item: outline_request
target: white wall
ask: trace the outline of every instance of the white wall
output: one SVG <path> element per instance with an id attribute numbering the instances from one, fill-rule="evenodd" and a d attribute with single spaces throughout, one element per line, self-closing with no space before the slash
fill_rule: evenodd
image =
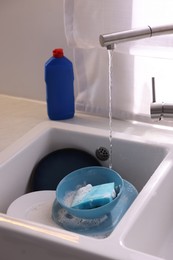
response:
<path id="1" fill-rule="evenodd" d="M 72 50 L 67 47 L 64 33 L 63 14 L 63 0 L 1 0 L 0 3 L 0 94 L 6 94 L 40 100 L 45 100 L 44 65 L 45 61 L 52 55 L 52 49 L 59 47 L 64 47 L 65 55 L 72 60 Z"/>
<path id="2" fill-rule="evenodd" d="M 72 50 L 67 46 L 64 32 L 63 11 L 63 0 L 0 0 L 0 94 L 4 94 L 40 100 L 45 100 L 46 96 L 44 77 L 44 63 L 52 54 L 53 49 L 59 47 L 64 47 L 65 55 L 73 61 Z M 117 109 L 117 107 L 123 107 L 127 113 L 132 111 L 133 114 L 145 114 L 149 117 L 151 98 L 151 77 L 156 76 L 157 100 L 167 102 L 173 102 L 173 94 L 172 87 L 173 77 L 172 71 L 173 61 L 161 60 L 150 60 L 146 58 L 135 57 L 135 63 L 132 56 L 128 58 L 124 56 L 117 62 L 115 70 L 116 80 L 116 89 L 114 89 L 114 104 L 116 105 L 117 117 L 122 116 L 122 111 Z M 142 7 L 137 0 L 133 0 L 133 4 L 138 4 L 136 11 L 132 14 L 135 21 L 135 26 L 139 27 L 146 24 L 149 18 L 148 16 L 139 20 L 135 15 L 143 14 L 144 10 L 143 6 L 146 0 L 142 0 L 143 4 Z M 168 4 L 172 4 L 172 0 L 167 0 L 166 6 L 164 0 L 158 0 L 163 3 L 165 8 L 172 10 Z M 147 7 L 145 13 L 149 14 Z"/>

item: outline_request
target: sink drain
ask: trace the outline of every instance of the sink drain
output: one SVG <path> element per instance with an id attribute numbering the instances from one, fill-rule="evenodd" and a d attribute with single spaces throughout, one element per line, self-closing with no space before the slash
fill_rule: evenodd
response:
<path id="1" fill-rule="evenodd" d="M 96 151 L 96 153 L 95 153 L 97 158 L 102 161 L 105 161 L 109 159 L 109 152 L 107 148 L 103 147 L 99 147 Z"/>

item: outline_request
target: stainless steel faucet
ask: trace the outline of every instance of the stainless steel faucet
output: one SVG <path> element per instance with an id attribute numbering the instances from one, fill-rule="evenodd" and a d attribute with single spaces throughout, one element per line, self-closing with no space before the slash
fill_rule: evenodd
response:
<path id="1" fill-rule="evenodd" d="M 169 24 L 171 25 L 166 25 L 154 27 L 148 26 L 146 28 L 136 29 L 129 30 L 115 33 L 102 34 L 99 38 L 101 46 L 105 47 L 109 50 L 110 50 L 114 49 L 114 45 L 119 43 L 132 41 L 151 37 L 164 35 L 173 34 L 173 24 Z M 157 103 L 156 104 L 155 91 L 155 80 L 156 79 L 152 78 L 152 90 L 153 98 L 150 109 L 151 117 L 152 118 L 161 120 L 163 118 L 173 118 L 173 104 Z"/>
<path id="2" fill-rule="evenodd" d="M 157 103 L 156 100 L 155 83 L 155 79 L 156 78 L 152 77 L 152 104 L 151 102 L 150 110 L 151 118 L 156 119 L 162 120 L 160 119 L 165 118 L 173 118 L 173 104 L 167 103 L 161 102 L 163 103 Z"/>
<path id="3" fill-rule="evenodd" d="M 151 37 L 164 35 L 173 34 L 173 24 L 169 25 L 167 25 L 154 27 L 148 26 L 144 28 L 139 29 L 135 29 L 119 32 L 115 33 L 103 34 L 99 36 L 100 43 L 102 47 L 106 47 L 108 49 L 114 49 L 114 45 L 119 43 L 132 41 L 142 39 Z"/>

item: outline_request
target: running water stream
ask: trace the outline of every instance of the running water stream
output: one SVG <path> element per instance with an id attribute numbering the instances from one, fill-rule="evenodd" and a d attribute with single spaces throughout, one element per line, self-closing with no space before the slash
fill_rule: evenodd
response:
<path id="1" fill-rule="evenodd" d="M 113 63 L 112 65 L 113 61 L 112 63 L 113 57 L 113 50 L 108 50 L 109 66 L 108 74 L 109 76 L 109 80 L 108 78 L 109 82 L 109 140 L 110 144 L 109 153 L 109 168 L 112 169 L 112 71 Z"/>

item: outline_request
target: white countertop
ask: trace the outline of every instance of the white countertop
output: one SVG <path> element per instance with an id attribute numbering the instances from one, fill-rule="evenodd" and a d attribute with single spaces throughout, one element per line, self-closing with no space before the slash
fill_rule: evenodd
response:
<path id="1" fill-rule="evenodd" d="M 2 151 L 8 146 L 14 142 L 18 139 L 33 127 L 35 126 L 42 121 L 47 119 L 46 111 L 46 107 L 45 103 L 31 101 L 24 99 L 16 98 L 3 95 L 0 95 L 0 130 L 0 151 Z"/>

